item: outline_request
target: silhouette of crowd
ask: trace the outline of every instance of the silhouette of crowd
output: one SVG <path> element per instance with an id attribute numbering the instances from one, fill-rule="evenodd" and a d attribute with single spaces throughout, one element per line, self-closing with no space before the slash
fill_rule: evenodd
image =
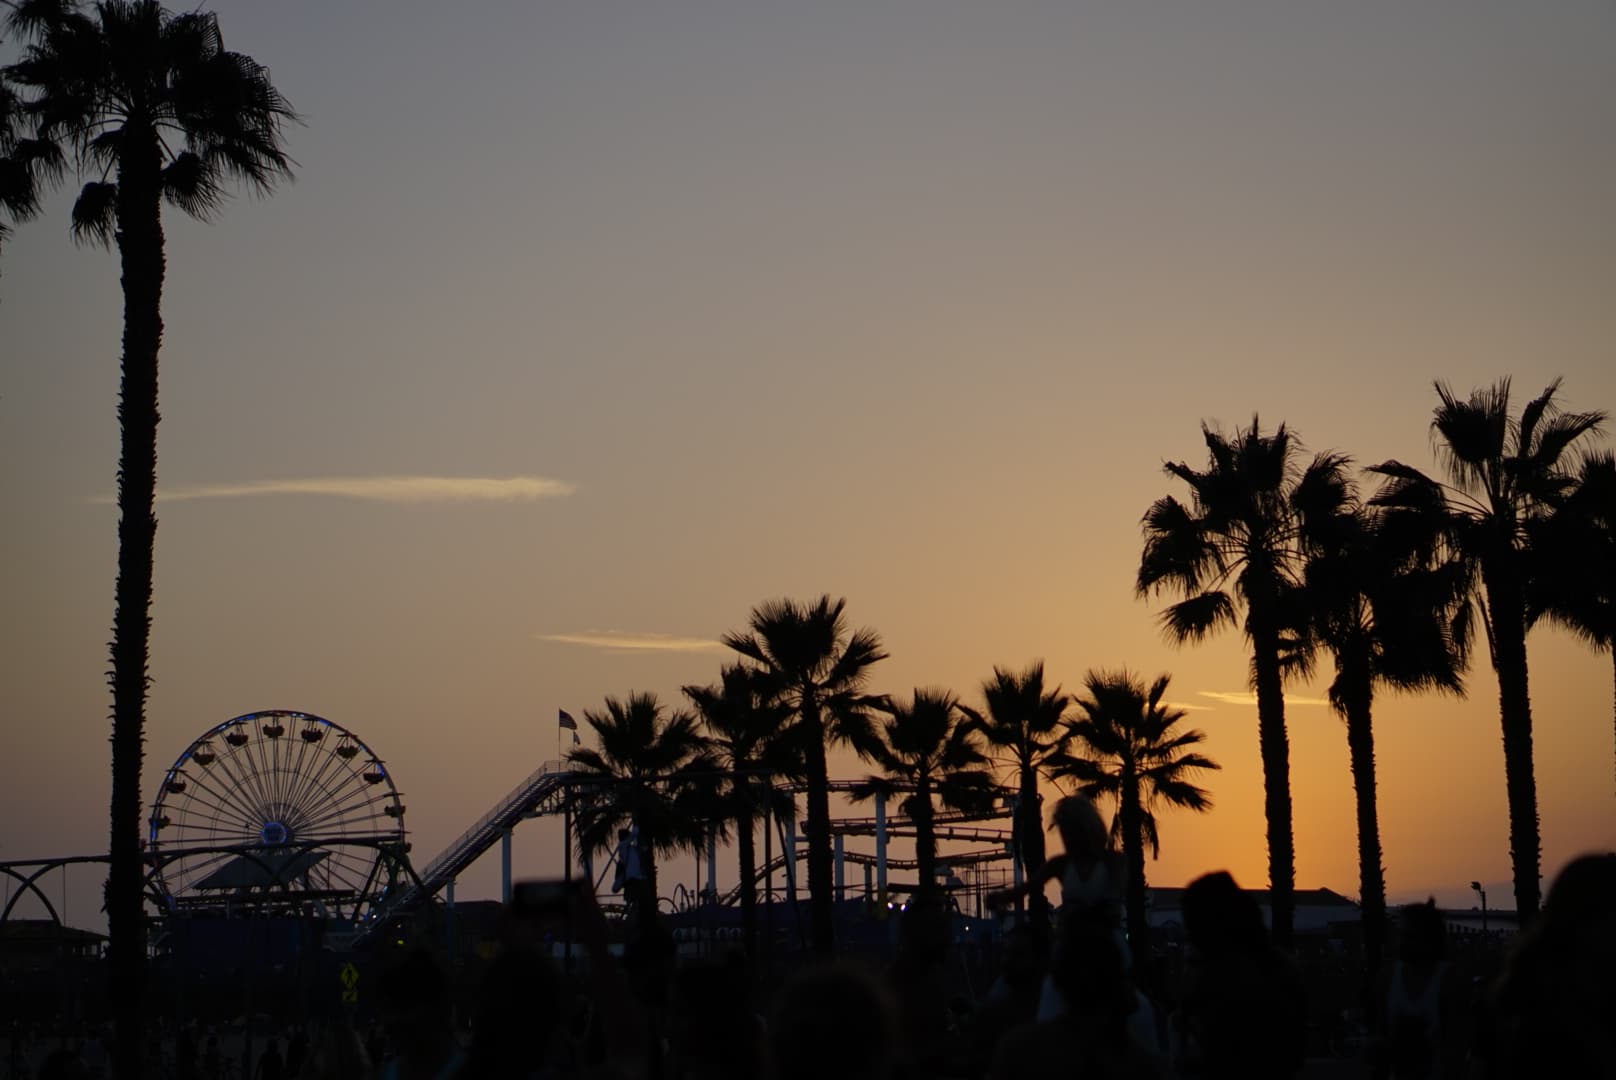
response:
<path id="1" fill-rule="evenodd" d="M 357 1027 L 348 1013 L 271 1036 L 247 1062 L 231 1062 L 214 1034 L 181 1030 L 166 1060 L 155 1050 L 150 1074 L 190 1080 L 478 1080 L 489 1078 L 640 1080 L 1015 1080 L 1026 1078 L 1279 1078 L 1317 1076 L 1424 1078 L 1616 1077 L 1616 855 L 1585 856 L 1569 864 L 1554 883 L 1541 917 L 1513 940 L 1494 979 L 1472 976 L 1433 902 L 1404 908 L 1395 919 L 1395 959 L 1364 992 L 1363 1037 L 1350 1045 L 1321 1038 L 1302 960 L 1274 944 L 1257 900 L 1222 870 L 1198 877 L 1183 892 L 1183 942 L 1141 964 L 1120 918 L 1122 868 L 1087 807 L 1066 801 L 1054 814 L 1066 847 L 1037 882 L 994 896 L 1003 918 L 992 979 L 965 995 L 950 992 L 950 914 L 941 893 L 918 894 L 898 912 L 892 946 L 878 958 L 856 953 L 827 960 L 797 954 L 802 966 L 773 977 L 741 952 L 683 959 L 657 919 L 614 928 L 586 890 L 569 890 L 564 906 L 537 912 L 513 904 L 501 915 L 499 946 L 473 989 L 458 995 L 444 966 L 426 949 L 400 950 L 377 972 L 371 1020 Z M 67 1047 L 50 1052 L 32 1073 L 42 1080 L 88 1080 L 104 1072 Z M 1047 923 L 1009 909 L 1047 881 L 1060 883 L 1061 902 Z M 564 963 L 553 949 L 562 928 L 577 948 Z"/>

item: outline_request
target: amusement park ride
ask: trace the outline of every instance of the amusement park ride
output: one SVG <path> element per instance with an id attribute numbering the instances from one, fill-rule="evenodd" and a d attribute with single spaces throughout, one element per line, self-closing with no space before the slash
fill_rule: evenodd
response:
<path id="1" fill-rule="evenodd" d="M 350 729 L 308 712 L 271 710 L 244 714 L 208 729 L 181 753 L 159 784 L 148 820 L 146 893 L 160 920 L 157 942 L 168 928 L 194 918 L 276 915 L 317 919 L 327 927 L 326 941 L 339 947 L 361 947 L 375 933 L 443 892 L 452 906 L 455 879 L 498 841 L 502 847 L 502 900 L 511 899 L 511 833 L 526 818 L 550 814 L 568 815 L 594 779 L 572 773 L 564 762 L 546 762 L 436 857 L 417 869 L 410 859 L 404 803 L 383 760 Z M 913 868 L 913 861 L 888 858 L 890 838 L 914 835 L 911 827 L 887 820 L 886 799 L 877 796 L 874 816 L 833 821 L 836 891 L 844 896 L 846 863 L 863 865 L 865 895 L 885 895 L 888 869 Z M 1009 829 L 998 823 L 1010 816 L 1009 804 L 981 814 L 939 813 L 936 822 L 938 839 L 991 844 L 986 850 L 939 856 L 939 866 L 980 879 L 988 866 L 1011 860 Z M 107 855 L 95 855 L 0 863 L 0 875 L 10 882 L 0 912 L 2 925 L 25 896 L 33 896 L 54 923 L 62 920 L 40 883 L 50 872 L 76 864 L 107 862 Z M 758 873 L 767 886 L 784 869 L 789 894 L 795 887 L 795 863 L 805 855 L 793 819 L 778 821 L 782 849 Z M 704 896 L 712 902 L 735 904 L 740 886 L 721 894 L 716 888 L 715 850 L 709 845 Z M 859 836 L 874 837 L 874 854 L 846 850 L 844 839 Z M 583 876 L 594 882 L 591 860 L 582 856 Z M 854 785 L 836 781 L 832 789 L 847 790 Z"/>

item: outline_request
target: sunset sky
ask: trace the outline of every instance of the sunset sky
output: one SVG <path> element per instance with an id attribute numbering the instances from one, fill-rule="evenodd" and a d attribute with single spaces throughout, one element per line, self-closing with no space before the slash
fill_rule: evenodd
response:
<path id="1" fill-rule="evenodd" d="M 204 728 L 254 708 L 307 709 L 356 730 L 386 758 L 404 794 L 418 863 L 426 861 L 557 748 L 556 710 L 597 707 L 604 696 L 714 680 L 726 654 L 712 643 L 765 598 L 847 596 L 850 620 L 879 629 L 890 651 L 871 689 L 950 686 L 971 702 L 991 669 L 1040 659 L 1070 689 L 1091 666 L 1165 672 L 1219 762 L 1213 814 L 1164 818 L 1158 885 L 1223 866 L 1251 886 L 1266 882 L 1260 764 L 1240 638 L 1175 650 L 1133 588 L 1144 508 L 1179 485 L 1162 474 L 1163 460 L 1204 460 L 1199 424 L 1290 423 L 1309 447 L 1431 467 L 1432 380 L 1468 389 L 1513 374 L 1521 401 L 1561 375 L 1568 407 L 1616 409 L 1616 8 L 1605 2 L 994 4 L 955 2 L 347 4 L 237 1 L 214 5 L 229 46 L 260 59 L 307 122 L 288 134 L 298 180 L 269 199 L 237 198 L 208 226 L 169 214 L 152 675 L 145 791 Z M 65 190 L 0 253 L 0 596 L 0 859 L 105 851 L 109 701 L 104 684 L 115 564 L 116 389 L 121 310 L 116 257 L 69 242 Z M 1468 903 L 1472 878 L 1512 903 L 1495 682 L 1481 649 L 1466 701 L 1385 698 L 1376 712 L 1385 857 L 1391 896 Z M 1547 627 L 1530 638 L 1545 874 L 1584 850 L 1616 847 L 1610 659 Z M 1289 693 L 1299 886 L 1358 892 L 1346 741 L 1318 683 Z M 541 820 L 517 833 L 518 873 L 559 872 L 559 826 Z M 97 919 L 99 876 L 69 879 L 71 920 Z M 461 881 L 461 898 L 495 894 L 499 866 L 491 855 Z"/>

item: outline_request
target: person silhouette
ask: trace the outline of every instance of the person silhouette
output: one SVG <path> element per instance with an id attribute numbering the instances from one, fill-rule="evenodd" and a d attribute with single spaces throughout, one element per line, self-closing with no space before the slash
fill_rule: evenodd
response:
<path id="1" fill-rule="evenodd" d="M 896 1069 L 898 1044 L 896 1013 L 887 992 L 864 972 L 835 965 L 809 968 L 792 977 L 779 992 L 768 1026 L 773 1080 L 824 1080 L 827 1076 L 845 1080 L 891 1080 Z"/>
<path id="2" fill-rule="evenodd" d="M 1093 1080 L 1150 1080 L 1166 1076 L 1166 1062 L 1156 1043 L 1153 1015 L 1132 984 L 1112 926 L 1090 907 L 1063 908 L 1049 975 L 1062 1006 L 1061 1012 L 1012 1029 L 998 1045 L 989 1074 L 991 1080 L 1013 1080 L 1036 1075 L 1073 1076 Z M 1136 1024 L 1142 1020 L 1143 1036 Z"/>
<path id="3" fill-rule="evenodd" d="M 1484 1000 L 1473 1049 L 1472 1076 L 1488 1080 L 1504 1080 L 1551 1075 L 1616 1080 L 1616 988 L 1611 972 L 1616 971 L 1616 854 L 1583 855 L 1566 866 L 1552 884 L 1541 915 L 1517 938 L 1503 971 Z"/>
<path id="4" fill-rule="evenodd" d="M 1219 871 L 1193 880 L 1184 892 L 1183 910 L 1188 946 L 1181 1003 L 1171 1025 L 1170 1051 L 1175 1071 L 1182 1077 L 1275 1080 L 1297 1075 L 1305 1055 L 1305 1004 L 1301 979 L 1290 961 L 1271 944 L 1260 907 L 1227 872 Z"/>
<path id="5" fill-rule="evenodd" d="M 1434 1080 L 1455 1074 L 1457 1061 L 1453 1052 L 1456 996 L 1449 977 L 1450 968 L 1446 960 L 1446 930 L 1433 898 L 1423 903 L 1405 908 L 1399 918 L 1398 956 L 1391 972 L 1385 997 L 1383 1060 L 1384 1074 L 1397 1080 Z"/>
<path id="6" fill-rule="evenodd" d="M 259 1058 L 254 1075 L 255 1080 L 286 1080 L 285 1061 L 279 1049 L 279 1040 L 273 1037 L 268 1040 L 268 1045 Z"/>

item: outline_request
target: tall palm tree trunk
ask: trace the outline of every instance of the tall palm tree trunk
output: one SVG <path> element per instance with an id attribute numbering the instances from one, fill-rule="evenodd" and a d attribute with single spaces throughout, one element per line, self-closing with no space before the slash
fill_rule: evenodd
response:
<path id="1" fill-rule="evenodd" d="M 808 843 L 808 887 L 810 899 L 810 923 L 814 951 L 821 956 L 830 956 L 834 949 L 834 911 L 832 903 L 832 857 L 828 789 L 828 766 L 823 735 L 816 709 L 811 720 L 805 706 L 803 719 L 810 732 L 820 730 L 819 737 L 807 739 L 806 816 L 805 830 Z M 784 852 L 787 859 L 794 858 L 795 852 Z"/>
<path id="2" fill-rule="evenodd" d="M 141 791 L 154 550 L 158 356 L 162 332 L 160 308 L 165 265 L 158 187 L 159 156 L 153 136 L 132 136 L 119 164 L 117 215 L 124 307 L 122 374 L 119 415 L 122 436 L 119 471 L 119 558 L 111 655 L 113 704 L 108 900 L 110 990 L 114 1015 L 113 1076 L 119 1080 L 140 1077 L 144 1046 L 142 1033 L 145 969 L 144 917 L 142 896 Z"/>
<path id="3" fill-rule="evenodd" d="M 1496 673 L 1498 680 L 1509 817 L 1511 859 L 1517 915 L 1522 928 L 1537 915 L 1540 904 L 1540 844 L 1524 616 L 1525 605 L 1517 577 L 1500 568 L 1484 569 Z"/>
<path id="4" fill-rule="evenodd" d="M 1263 763 L 1273 941 L 1282 948 L 1289 948 L 1292 939 L 1294 908 L 1294 847 L 1288 745 L 1279 657 L 1278 633 L 1260 624 L 1253 627 L 1253 663 L 1258 713 L 1260 750 Z"/>
<path id="5" fill-rule="evenodd" d="M 750 812 L 744 812 L 737 819 L 740 883 L 740 895 L 744 953 L 749 960 L 756 955 L 757 925 L 756 855 L 755 846 L 755 822 Z"/>
<path id="6" fill-rule="evenodd" d="M 913 819 L 916 829 L 916 861 L 918 880 L 917 895 L 929 896 L 936 891 L 936 873 L 937 845 L 932 808 L 931 791 L 928 783 L 923 780 L 916 787 Z"/>
<path id="7" fill-rule="evenodd" d="M 650 935 L 655 924 L 659 900 L 659 886 L 655 847 L 647 838 L 651 835 L 642 822 L 636 820 L 635 827 L 637 838 L 636 842 L 641 869 L 640 893 L 635 903 L 635 914 L 640 923 L 640 932 L 644 935 Z"/>
<path id="8" fill-rule="evenodd" d="M 1386 902 L 1384 873 L 1378 825 L 1377 783 L 1372 723 L 1372 688 L 1367 671 L 1353 670 L 1349 691 L 1343 695 L 1348 744 L 1356 804 L 1361 910 L 1367 980 L 1373 983 L 1379 970 L 1386 932 Z"/>
<path id="9" fill-rule="evenodd" d="M 1143 972 L 1148 958 L 1149 930 L 1148 926 L 1143 827 L 1138 778 L 1131 765 L 1124 765 L 1119 812 L 1122 816 L 1123 836 L 1123 851 L 1126 865 L 1125 898 L 1128 941 L 1136 972 Z"/>
<path id="10" fill-rule="evenodd" d="M 1021 861 L 1025 880 L 1033 881 L 1045 862 L 1044 834 L 1037 771 L 1024 761 L 1020 770 L 1020 791 L 1014 813 L 1013 823 L 1018 846 L 1017 856 Z M 1031 921 L 1035 926 L 1047 927 L 1049 920 L 1049 902 L 1041 889 L 1035 889 L 1028 898 Z"/>

